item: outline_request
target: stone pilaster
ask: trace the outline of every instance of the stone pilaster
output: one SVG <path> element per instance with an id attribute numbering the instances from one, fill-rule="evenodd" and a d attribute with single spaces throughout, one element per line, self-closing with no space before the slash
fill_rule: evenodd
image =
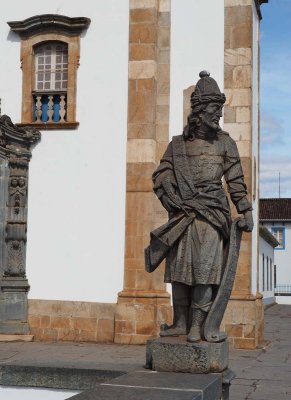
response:
<path id="1" fill-rule="evenodd" d="M 224 91 L 227 99 L 224 111 L 224 128 L 236 141 L 241 158 L 250 200 L 255 198 L 256 185 L 255 158 L 253 152 L 253 148 L 257 139 L 253 133 L 257 128 L 251 118 L 257 104 L 253 104 L 252 92 L 257 83 L 253 81 L 253 72 L 254 48 L 259 44 L 253 40 L 253 31 L 254 17 L 252 0 L 225 0 L 225 39 L 224 70 Z M 244 233 L 243 235 L 237 273 L 231 298 L 222 324 L 236 348 L 255 348 L 262 339 L 263 313 L 263 307 L 260 294 L 252 293 L 252 268 L 256 268 L 256 265 L 252 265 L 252 252 L 257 252 L 252 247 L 252 236 L 256 233 Z M 231 213 L 235 214 L 234 208 Z M 255 219 L 254 223 L 259 224 Z"/>
<path id="2" fill-rule="evenodd" d="M 153 193 L 151 176 L 168 142 L 169 114 L 170 25 L 170 0 L 130 0 L 129 46 L 128 119 L 126 206 L 126 226 L 125 243 L 124 284 L 123 291 L 118 294 L 118 302 L 115 318 L 115 342 L 140 344 L 157 335 L 160 323 L 169 322 L 171 318 L 170 296 L 163 281 L 163 268 L 159 267 L 153 274 L 148 274 L 144 268 L 144 249 L 148 244 L 150 231 L 165 222 L 166 214 Z"/>
<path id="3" fill-rule="evenodd" d="M 27 310 L 27 293 L 29 289 L 29 285 L 26 276 L 26 247 L 27 213 L 28 171 L 29 162 L 31 157 L 31 149 L 40 139 L 40 133 L 33 129 L 29 129 L 19 128 L 13 124 L 8 116 L 4 115 L 0 119 L 0 236 L 0 246 L 1 250 L 0 263 L 0 334 L 10 334 L 25 335 L 29 333 Z"/>

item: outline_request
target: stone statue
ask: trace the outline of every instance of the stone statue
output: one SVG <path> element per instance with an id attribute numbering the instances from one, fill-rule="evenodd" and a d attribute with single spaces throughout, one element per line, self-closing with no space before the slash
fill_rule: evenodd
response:
<path id="1" fill-rule="evenodd" d="M 169 215 L 169 222 L 152 232 L 150 246 L 145 250 L 146 270 L 152 272 L 166 258 L 165 282 L 172 284 L 173 311 L 173 325 L 161 327 L 160 337 L 187 335 L 187 342 L 210 341 L 220 341 L 226 338 L 225 334 L 212 333 L 208 336 L 203 329 L 208 315 L 219 292 L 226 264 L 226 253 L 235 265 L 235 272 L 239 248 L 229 244 L 231 235 L 235 236 L 235 228 L 231 234 L 232 223 L 229 204 L 222 180 L 223 176 L 231 199 L 239 213 L 244 215 L 236 224 L 237 230 L 250 232 L 253 228 L 252 207 L 247 198 L 247 192 L 239 155 L 235 141 L 219 127 L 219 123 L 226 98 L 208 72 L 202 71 L 194 91 L 191 96 L 191 111 L 182 135 L 174 136 L 153 176 L 154 191 Z M 224 309 L 216 322 L 218 330 L 226 306 L 225 295 L 223 291 L 219 294 L 220 304 L 216 304 L 216 310 Z M 234 277 L 234 273 L 232 278 L 224 277 L 223 281 L 229 297 Z M 229 256 L 230 252 L 237 253 L 234 260 Z"/>

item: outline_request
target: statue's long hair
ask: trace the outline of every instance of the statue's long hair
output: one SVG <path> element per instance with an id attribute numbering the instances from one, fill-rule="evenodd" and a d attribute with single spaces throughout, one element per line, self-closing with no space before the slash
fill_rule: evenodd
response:
<path id="1" fill-rule="evenodd" d="M 208 104 L 203 104 L 201 103 L 192 108 L 192 112 L 188 115 L 187 119 L 187 123 L 184 128 L 183 131 L 183 135 L 185 140 L 193 140 L 195 137 L 195 132 L 197 128 L 201 125 L 201 113 L 205 108 Z"/>

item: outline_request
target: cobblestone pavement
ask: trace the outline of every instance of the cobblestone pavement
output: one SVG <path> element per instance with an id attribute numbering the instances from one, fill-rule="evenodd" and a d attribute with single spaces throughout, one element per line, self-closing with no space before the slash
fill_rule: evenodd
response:
<path id="1" fill-rule="evenodd" d="M 276 305 L 269 308 L 265 314 L 265 333 L 266 345 L 262 349 L 252 350 L 230 350 L 230 367 L 237 375 L 231 387 L 230 394 L 230 400 L 278 400 L 291 399 L 291 305 Z M 6 343 L 1 342 L 0 347 L 0 365 L 37 366 L 50 366 L 62 368 L 106 369 L 110 370 L 131 371 L 141 367 L 145 362 L 145 346 L 129 345 L 74 343 L 44 343 L 40 342 L 22 343 L 18 342 Z"/>
<path id="2" fill-rule="evenodd" d="M 265 313 L 265 338 L 267 343 L 262 349 L 253 351 L 237 350 L 231 350 L 230 355 L 230 368 L 236 373 L 236 377 L 230 390 L 230 400 L 280 400 L 291 399 L 291 305 L 276 305 L 269 308 Z"/>

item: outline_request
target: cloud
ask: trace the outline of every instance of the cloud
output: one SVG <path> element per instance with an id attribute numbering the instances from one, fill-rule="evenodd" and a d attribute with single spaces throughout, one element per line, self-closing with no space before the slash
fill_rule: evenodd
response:
<path id="1" fill-rule="evenodd" d="M 279 197 L 279 172 L 280 174 L 280 197 L 291 197 L 291 156 L 286 155 L 281 156 L 271 155 L 265 155 L 262 152 L 261 156 L 260 169 L 260 198 L 269 197 Z"/>
<path id="2" fill-rule="evenodd" d="M 260 137 L 262 146 L 263 145 L 268 144 L 280 144 L 280 145 L 284 143 L 284 141 L 282 137 L 284 134 L 284 130 L 279 120 L 271 114 L 264 112 L 261 115 L 261 125 L 260 127 L 261 133 Z"/>

